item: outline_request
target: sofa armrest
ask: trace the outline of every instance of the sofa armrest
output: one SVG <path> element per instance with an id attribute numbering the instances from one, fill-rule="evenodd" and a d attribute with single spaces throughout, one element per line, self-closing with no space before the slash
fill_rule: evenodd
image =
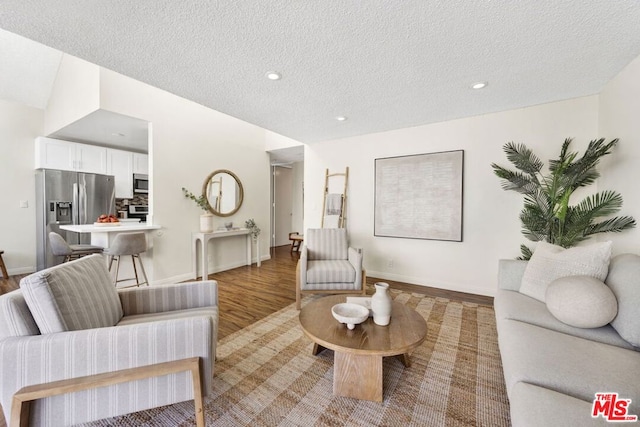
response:
<path id="1" fill-rule="evenodd" d="M 499 259 L 498 278 L 498 288 L 506 290 L 519 291 L 524 272 L 528 261 L 508 259 Z"/>
<path id="2" fill-rule="evenodd" d="M 10 416 L 11 400 L 14 393 L 26 386 L 120 370 L 193 357 L 202 357 L 203 379 L 203 391 L 209 395 L 212 385 L 213 367 L 215 354 L 214 325 L 208 316 L 194 316 L 189 318 L 183 318 L 121 326 L 64 332 L 24 337 L 13 337 L 0 340 L 0 401 L 6 416 Z M 86 394 L 67 395 L 78 404 L 95 410 L 105 403 Z M 133 398 L 129 405 L 138 405 Z M 47 406 L 46 399 L 41 403 Z"/>
<path id="3" fill-rule="evenodd" d="M 363 254 L 361 248 L 356 248 L 348 247 L 348 260 L 354 268 L 356 273 L 355 284 L 362 284 L 362 272 Z"/>
<path id="4" fill-rule="evenodd" d="M 308 263 L 308 250 L 306 245 L 302 245 L 300 252 L 300 257 L 298 263 L 297 269 L 298 279 L 299 285 L 301 289 L 305 287 L 307 283 L 307 278 L 306 274 L 308 266 L 307 261 Z"/>
<path id="5" fill-rule="evenodd" d="M 129 288 L 118 291 L 122 305 L 124 316 L 153 313 L 212 306 L 218 306 L 218 290 L 216 281 L 200 281 L 193 282 L 137 288 Z"/>

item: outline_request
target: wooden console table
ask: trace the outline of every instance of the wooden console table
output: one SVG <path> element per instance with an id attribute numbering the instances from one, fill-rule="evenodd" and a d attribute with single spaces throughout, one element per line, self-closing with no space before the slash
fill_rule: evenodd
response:
<path id="1" fill-rule="evenodd" d="M 24 387 L 14 394 L 12 404 L 10 426 L 15 427 L 28 426 L 29 422 L 30 403 L 35 400 L 62 394 L 70 393 L 132 381 L 186 371 L 190 371 L 192 375 L 196 421 L 197 427 L 205 427 L 202 386 L 199 357 L 184 359 L 111 372 L 57 381 Z"/>
<path id="2" fill-rule="evenodd" d="M 198 277 L 197 260 L 197 246 L 199 241 L 201 245 L 201 276 L 203 281 L 208 280 L 208 244 L 211 239 L 241 236 L 246 236 L 246 250 L 247 252 L 246 265 L 252 265 L 252 238 L 249 229 L 241 228 L 242 229 L 230 230 L 221 230 L 209 233 L 197 232 L 192 233 L 192 251 L 193 269 Z M 257 266 L 261 267 L 261 262 L 259 250 L 259 236 L 256 240 Z"/>

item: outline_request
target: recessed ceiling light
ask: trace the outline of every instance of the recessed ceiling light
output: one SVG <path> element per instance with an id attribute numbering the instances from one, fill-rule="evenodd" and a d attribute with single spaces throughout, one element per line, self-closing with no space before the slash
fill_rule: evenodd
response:
<path id="1" fill-rule="evenodd" d="M 487 82 L 476 82 L 470 87 L 473 89 L 481 89 L 485 88 L 488 84 Z"/>
<path id="2" fill-rule="evenodd" d="M 116 132 L 112 133 L 112 136 L 119 137 L 123 137 L 126 135 L 124 134 L 125 133 Z"/>
<path id="3" fill-rule="evenodd" d="M 280 73 L 273 71 L 271 71 L 266 73 L 266 77 L 271 80 L 280 80 L 282 77 Z"/>
<path id="4" fill-rule="evenodd" d="M 347 119 L 347 117 L 345 116 L 336 116 L 335 119 L 339 121 L 346 121 Z"/>

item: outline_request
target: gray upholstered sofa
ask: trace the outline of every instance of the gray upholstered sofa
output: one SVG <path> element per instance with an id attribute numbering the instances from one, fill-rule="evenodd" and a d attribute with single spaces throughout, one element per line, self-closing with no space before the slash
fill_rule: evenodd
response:
<path id="1" fill-rule="evenodd" d="M 640 415 L 640 256 L 626 254 L 611 258 L 605 282 L 617 297 L 617 317 L 605 326 L 594 328 L 577 328 L 559 321 L 547 308 L 547 304 L 519 292 L 527 261 L 500 260 L 498 288 L 494 303 L 500 349 L 511 412 L 513 426 L 569 426 L 610 425 L 601 414 L 595 418 L 591 417 L 595 393 L 617 392 L 620 399 L 631 399 L 627 414 Z"/>
<path id="2" fill-rule="evenodd" d="M 114 288 L 102 256 L 94 255 L 38 272 L 21 280 L 21 289 L 0 296 L 0 399 L 7 422 L 10 418 L 11 402 L 14 393 L 25 386 L 156 364 L 195 357 L 200 357 L 204 395 L 210 394 L 214 366 L 218 321 L 217 283 L 213 281 L 135 288 L 118 291 Z M 31 405 L 30 425 L 65 426 L 193 399 L 192 380 L 189 371 L 41 399 Z"/>

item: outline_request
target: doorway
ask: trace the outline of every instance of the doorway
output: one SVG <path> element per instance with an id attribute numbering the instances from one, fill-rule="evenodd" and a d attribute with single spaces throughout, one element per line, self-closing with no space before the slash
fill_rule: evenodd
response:
<path id="1" fill-rule="evenodd" d="M 274 196 L 273 211 L 274 211 L 273 238 L 272 246 L 281 246 L 289 244 L 288 234 L 292 231 L 293 199 L 293 175 L 291 167 L 277 166 L 273 166 L 273 192 Z"/>

